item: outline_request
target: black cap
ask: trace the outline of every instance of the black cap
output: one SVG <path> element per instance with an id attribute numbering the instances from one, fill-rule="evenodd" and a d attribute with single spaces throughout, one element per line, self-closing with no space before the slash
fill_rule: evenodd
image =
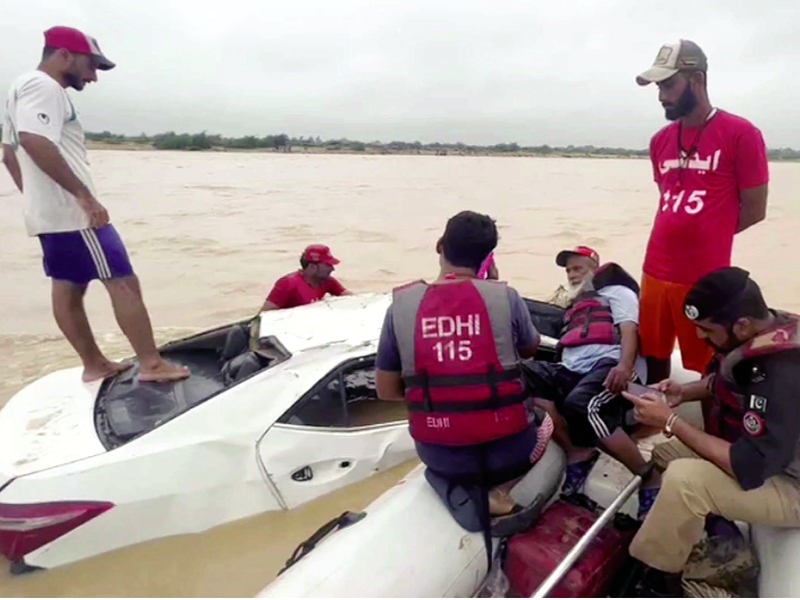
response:
<path id="1" fill-rule="evenodd" d="M 740 296 L 749 285 L 756 285 L 749 277 L 749 272 L 737 267 L 729 267 L 717 270 L 705 276 L 692 286 L 684 301 L 684 314 L 692 321 L 702 320 L 711 318 Z"/>

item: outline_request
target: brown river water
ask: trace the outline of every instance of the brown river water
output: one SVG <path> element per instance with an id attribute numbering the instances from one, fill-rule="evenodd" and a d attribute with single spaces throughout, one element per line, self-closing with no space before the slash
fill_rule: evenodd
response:
<path id="1" fill-rule="evenodd" d="M 596 247 L 603 259 L 618 261 L 638 277 L 658 197 L 647 160 L 485 157 L 367 156 L 240 153 L 138 152 L 101 150 L 89 153 L 99 194 L 126 243 L 142 285 L 158 339 L 163 341 L 254 314 L 276 278 L 295 269 L 304 245 L 325 242 L 342 261 L 336 275 L 352 291 L 387 291 L 399 283 L 437 274 L 435 243 L 448 217 L 464 208 L 489 213 L 498 221 L 501 238 L 496 254 L 501 276 L 528 297 L 547 298 L 565 277 L 553 262 L 557 250 L 583 243 Z M 52 570 L 12 577 L 0 558 L 0 596 L 253 596 L 271 580 L 295 547 L 323 523 L 345 510 L 361 509 L 414 466 L 409 463 L 290 512 L 257 516 L 200 534 L 153 541 Z M 42 273 L 39 243 L 25 235 L 19 195 L 4 173 L 0 177 L 0 270 L 5 284 L 0 288 L 0 407 L 22 387 L 52 370 L 79 365 L 57 330 L 50 311 L 48 282 Z M 800 205 L 794 196 L 800 187 L 800 163 L 772 163 L 768 220 L 737 237 L 733 262 L 751 271 L 772 306 L 800 312 L 800 278 L 796 270 L 800 253 Z M 101 347 L 112 357 L 128 357 L 131 351 L 116 325 L 103 287 L 95 283 L 86 297 L 90 318 Z"/>

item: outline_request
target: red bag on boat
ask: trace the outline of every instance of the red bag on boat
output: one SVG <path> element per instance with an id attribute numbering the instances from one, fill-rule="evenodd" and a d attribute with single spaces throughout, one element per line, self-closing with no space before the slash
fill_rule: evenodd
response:
<path id="1" fill-rule="evenodd" d="M 530 597 L 576 544 L 600 515 L 600 510 L 591 510 L 559 499 L 543 513 L 535 526 L 530 531 L 510 537 L 505 566 L 505 570 L 510 582 L 510 595 L 516 597 Z M 569 571 L 550 593 L 548 597 L 601 597 L 605 595 L 628 555 L 628 547 L 636 531 L 630 526 L 621 531 L 611 521 L 603 528 Z"/>

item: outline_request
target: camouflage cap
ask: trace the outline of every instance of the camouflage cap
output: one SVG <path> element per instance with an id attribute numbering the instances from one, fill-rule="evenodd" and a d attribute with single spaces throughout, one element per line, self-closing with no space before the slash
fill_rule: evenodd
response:
<path id="1" fill-rule="evenodd" d="M 666 80 L 681 71 L 707 71 L 707 60 L 706 56 L 700 47 L 692 41 L 681 40 L 677 43 L 664 44 L 660 49 L 651 67 L 636 77 L 637 84 L 644 86 L 654 82 L 656 83 Z"/>

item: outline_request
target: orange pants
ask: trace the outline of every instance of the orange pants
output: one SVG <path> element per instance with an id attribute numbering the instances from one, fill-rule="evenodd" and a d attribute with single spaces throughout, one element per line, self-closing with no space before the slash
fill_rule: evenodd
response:
<path id="1" fill-rule="evenodd" d="M 647 275 L 643 275 L 641 290 L 639 335 L 641 346 L 640 352 L 644 356 L 664 360 L 669 359 L 673 352 L 677 338 L 681 353 L 684 368 L 704 374 L 707 366 L 713 355 L 713 349 L 698 337 L 696 327 L 684 314 L 684 300 L 691 286 L 658 280 Z"/>

